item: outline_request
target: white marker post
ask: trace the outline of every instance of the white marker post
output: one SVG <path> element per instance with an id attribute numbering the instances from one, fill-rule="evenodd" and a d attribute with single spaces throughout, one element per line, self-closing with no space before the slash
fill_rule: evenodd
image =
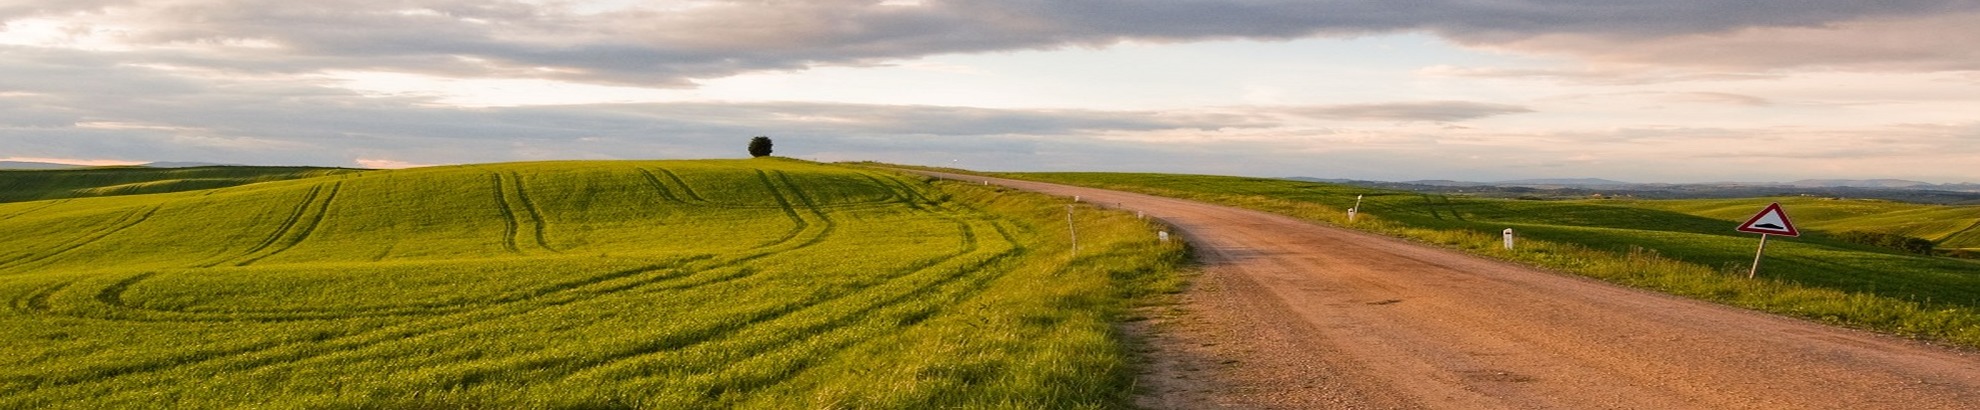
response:
<path id="1" fill-rule="evenodd" d="M 1354 206 L 1348 210 L 1348 219 L 1350 223 L 1354 222 L 1362 203 L 1363 195 L 1357 195 L 1356 202 Z"/>
<path id="2" fill-rule="evenodd" d="M 1504 247 L 1507 250 L 1513 250 L 1515 247 L 1514 231 L 1512 228 L 1508 228 L 1503 231 Z"/>
<path id="3" fill-rule="evenodd" d="M 1790 221 L 1778 202 L 1771 204 L 1735 230 L 1743 232 L 1762 234 L 1754 261 L 1749 272 L 1749 279 L 1756 277 L 1758 268 L 1764 251 L 1767 240 L 1770 235 L 1782 235 L 1794 237 L 1799 237 L 1799 232 Z"/>
<path id="4" fill-rule="evenodd" d="M 1170 241 L 1170 236 L 1169 232 L 1165 231 L 1158 231 L 1158 238 L 1161 242 L 1166 243 Z"/>
<path id="5" fill-rule="evenodd" d="M 1069 235 L 1071 244 L 1071 248 L 1070 257 L 1076 257 L 1078 248 L 1077 243 L 1077 236 L 1074 221 L 1074 205 L 1068 204 L 1067 207 L 1067 214 Z"/>

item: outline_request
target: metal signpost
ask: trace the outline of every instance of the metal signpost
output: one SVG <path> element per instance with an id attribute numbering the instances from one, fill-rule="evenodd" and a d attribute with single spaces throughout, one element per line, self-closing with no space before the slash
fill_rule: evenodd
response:
<path id="1" fill-rule="evenodd" d="M 1753 263 L 1749 272 L 1749 279 L 1756 277 L 1759 264 L 1769 235 L 1781 235 L 1793 237 L 1798 237 L 1799 233 L 1788 218 L 1778 202 L 1771 204 L 1739 227 L 1737 231 L 1761 234 L 1761 240 Z"/>

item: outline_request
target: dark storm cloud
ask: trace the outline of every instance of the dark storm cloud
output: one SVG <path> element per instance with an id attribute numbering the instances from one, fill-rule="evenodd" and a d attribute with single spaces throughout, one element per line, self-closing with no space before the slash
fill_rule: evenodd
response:
<path id="1" fill-rule="evenodd" d="M 555 3 L 448 0 L 374 0 L 299 2 L 280 0 L 210 0 L 154 4 L 97 1 L 62 5 L 0 6 L 0 16 L 76 16 L 79 27 L 123 23 L 121 39 L 147 45 L 221 45 L 258 42 L 275 48 L 217 48 L 204 52 L 141 52 L 134 55 L 162 62 L 265 72 L 311 72 L 328 69 L 379 70 L 461 76 L 530 77 L 657 86 L 688 86 L 693 79 L 722 77 L 750 71 L 796 69 L 821 65 L 858 65 L 937 54 L 1108 45 L 1123 41 L 1192 41 L 1235 38 L 1274 39 L 1428 30 L 1464 43 L 1546 45 L 1575 50 L 1582 43 L 1598 40 L 1611 48 L 1586 52 L 1628 53 L 1628 42 L 1649 38 L 1730 32 L 1750 27 L 1814 27 L 1866 19 L 1901 19 L 1980 9 L 1980 1 L 1860 0 L 1525 1 L 1513 0 L 1319 1 L 979 0 L 927 1 L 915 6 L 887 6 L 874 1 L 725 1 L 672 10 L 652 9 L 586 13 Z M 1869 59 L 1902 57 L 1861 50 L 1843 57 Z"/>

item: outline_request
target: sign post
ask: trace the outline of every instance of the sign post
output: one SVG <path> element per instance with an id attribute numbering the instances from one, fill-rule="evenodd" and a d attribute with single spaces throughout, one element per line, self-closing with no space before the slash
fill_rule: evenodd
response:
<path id="1" fill-rule="evenodd" d="M 1761 234 L 1761 238 L 1754 261 L 1749 272 L 1749 279 L 1756 277 L 1758 268 L 1764 251 L 1767 239 L 1771 235 L 1781 235 L 1793 237 L 1799 237 L 1799 232 L 1790 221 L 1778 202 L 1771 204 L 1735 230 L 1744 232 Z"/>
<path id="2" fill-rule="evenodd" d="M 1514 230 L 1511 228 L 1507 228 L 1503 231 L 1504 247 L 1507 250 L 1513 250 L 1515 245 Z"/>

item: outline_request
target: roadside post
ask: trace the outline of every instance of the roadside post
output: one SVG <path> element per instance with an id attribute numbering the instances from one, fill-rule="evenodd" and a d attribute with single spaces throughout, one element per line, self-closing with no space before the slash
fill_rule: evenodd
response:
<path id="1" fill-rule="evenodd" d="M 1074 222 L 1074 205 L 1068 204 L 1067 207 L 1067 215 L 1069 235 L 1071 245 L 1070 252 L 1070 257 L 1076 257 L 1078 249 L 1076 228 Z"/>
<path id="2" fill-rule="evenodd" d="M 1158 231 L 1158 238 L 1160 242 L 1165 243 L 1170 242 L 1170 236 L 1169 232 L 1165 231 Z"/>
<path id="3" fill-rule="evenodd" d="M 1507 250 L 1513 250 L 1515 247 L 1514 230 L 1511 228 L 1507 228 L 1503 231 L 1504 247 Z"/>
<path id="4" fill-rule="evenodd" d="M 1358 211 L 1361 205 L 1363 196 L 1361 195 L 1357 195 L 1356 202 L 1354 206 L 1348 210 L 1348 221 L 1351 223 L 1355 221 Z"/>
<path id="5" fill-rule="evenodd" d="M 1752 265 L 1749 272 L 1749 279 L 1755 278 L 1762 258 L 1767 240 L 1770 235 L 1780 235 L 1792 237 L 1799 237 L 1799 232 L 1790 221 L 1778 202 L 1774 202 L 1736 229 L 1741 232 L 1756 233 L 1761 234 L 1759 245 Z"/>

